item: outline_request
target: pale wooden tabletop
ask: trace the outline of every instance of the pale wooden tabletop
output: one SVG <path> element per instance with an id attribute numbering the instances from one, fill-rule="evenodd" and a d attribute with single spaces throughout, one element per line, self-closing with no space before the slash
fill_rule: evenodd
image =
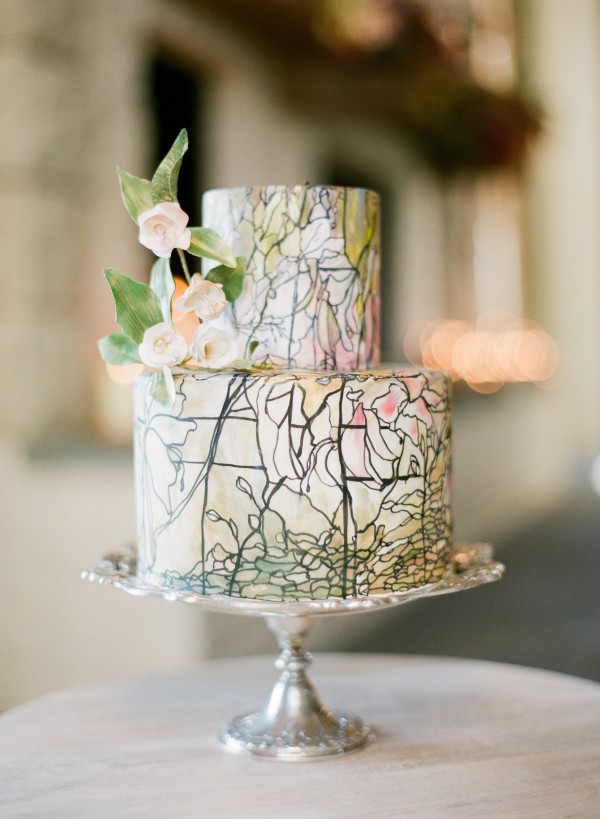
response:
<path id="1" fill-rule="evenodd" d="M 147 679 L 58 691 L 0 715 L 0 816 L 5 817 L 163 817 L 206 817 L 210 819 L 307 819 L 347 817 L 578 817 L 600 817 L 600 684 L 540 670 L 478 661 L 390 655 L 346 655 L 320 654 L 311 669 L 311 677 L 326 706 L 354 712 L 377 728 L 378 736 L 368 748 L 343 756 L 299 763 L 236 756 L 222 749 L 216 738 L 221 725 L 234 716 L 262 706 L 276 677 L 271 656 L 204 662 L 186 672 Z"/>

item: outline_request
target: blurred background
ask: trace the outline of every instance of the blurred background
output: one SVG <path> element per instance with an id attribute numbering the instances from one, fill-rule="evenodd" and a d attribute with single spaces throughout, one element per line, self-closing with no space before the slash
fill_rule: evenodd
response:
<path id="1" fill-rule="evenodd" d="M 144 281 L 151 263 L 120 200 L 115 165 L 147 178 L 183 126 L 192 140 L 180 181 L 181 204 L 198 224 L 202 190 L 214 187 L 303 182 L 368 186 L 381 191 L 383 212 L 383 346 L 386 361 L 410 360 L 451 369 L 455 378 L 454 507 L 457 542 L 492 541 L 509 570 L 502 583 L 372 614 L 324 618 L 311 645 L 318 650 L 399 651 L 478 657 L 550 668 L 600 680 L 600 460 L 599 421 L 600 377 L 600 5 L 592 0 L 182 0 L 0 0 L 0 228 L 1 290 L 0 425 L 2 556 L 0 579 L 0 709 L 58 687 L 174 669 L 204 657 L 274 650 L 263 622 L 234 615 L 210 615 L 193 606 L 140 598 L 80 581 L 80 573 L 135 535 L 131 446 L 131 386 L 116 382 L 98 356 L 95 340 L 113 330 L 113 307 L 101 270 L 109 265 Z"/>

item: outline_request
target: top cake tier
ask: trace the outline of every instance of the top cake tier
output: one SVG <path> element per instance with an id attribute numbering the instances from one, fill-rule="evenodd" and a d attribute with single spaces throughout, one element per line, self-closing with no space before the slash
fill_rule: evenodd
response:
<path id="1" fill-rule="evenodd" d="M 243 293 L 217 321 L 240 339 L 240 355 L 247 355 L 250 341 L 260 342 L 254 357 L 255 364 L 267 362 L 277 367 L 301 369 L 346 371 L 371 368 L 379 363 L 379 294 L 380 226 L 379 195 L 366 189 L 301 185 L 293 187 L 274 186 L 211 190 L 203 195 L 203 225 L 219 232 L 238 256 L 246 257 L 248 266 Z"/>

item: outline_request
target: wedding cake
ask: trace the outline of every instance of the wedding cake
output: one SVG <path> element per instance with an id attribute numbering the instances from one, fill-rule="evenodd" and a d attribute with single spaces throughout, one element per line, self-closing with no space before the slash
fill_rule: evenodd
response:
<path id="1" fill-rule="evenodd" d="M 317 599 L 387 593 L 440 580 L 445 573 L 450 543 L 449 478 L 450 414 L 447 377 L 438 372 L 374 369 L 378 361 L 379 203 L 377 195 L 365 190 L 302 186 L 253 188 L 209 192 L 204 198 L 204 224 L 218 231 L 248 263 L 243 294 L 215 321 L 233 330 L 243 346 L 256 339 L 259 361 L 274 367 L 256 372 L 203 372 L 175 374 L 176 401 L 168 413 L 149 394 L 149 376 L 140 376 L 137 383 L 135 416 L 139 573 L 151 583 L 200 593 L 275 600 Z"/>
<path id="2" fill-rule="evenodd" d="M 117 317 L 128 339 L 103 340 L 105 358 L 114 360 L 124 350 L 147 366 L 135 386 L 135 469 L 138 527 L 138 576 L 144 583 L 202 594 L 277 601 L 340 599 L 392 593 L 440 581 L 448 570 L 451 548 L 450 474 L 450 382 L 445 373 L 405 367 L 379 367 L 379 197 L 370 190 L 306 185 L 208 191 L 203 200 L 203 228 L 188 228 L 174 197 L 163 205 L 164 187 L 152 180 L 153 194 L 131 207 L 135 178 L 121 174 L 123 198 L 140 227 L 140 239 L 160 256 L 142 299 L 148 299 L 140 328 L 127 320 L 123 289 L 134 284 L 113 271 L 107 273 L 117 304 Z M 167 258 L 173 247 L 207 258 L 203 274 L 188 275 L 189 289 L 174 303 L 176 310 L 195 313 L 200 323 L 190 349 L 168 320 L 172 293 Z"/>

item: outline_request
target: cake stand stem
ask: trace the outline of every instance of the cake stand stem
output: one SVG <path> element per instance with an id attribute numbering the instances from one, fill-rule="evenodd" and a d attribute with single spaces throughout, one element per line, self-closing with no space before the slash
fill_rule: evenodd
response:
<path id="1" fill-rule="evenodd" d="M 289 760 L 300 760 L 347 752 L 363 746 L 372 736 L 371 728 L 356 717 L 328 710 L 322 705 L 306 671 L 313 658 L 306 650 L 306 641 L 314 622 L 313 618 L 293 615 L 272 615 L 267 618 L 267 624 L 276 636 L 281 652 L 275 664 L 281 673 L 265 706 L 261 711 L 237 718 L 223 729 L 220 736 L 221 740 L 229 750 Z"/>

